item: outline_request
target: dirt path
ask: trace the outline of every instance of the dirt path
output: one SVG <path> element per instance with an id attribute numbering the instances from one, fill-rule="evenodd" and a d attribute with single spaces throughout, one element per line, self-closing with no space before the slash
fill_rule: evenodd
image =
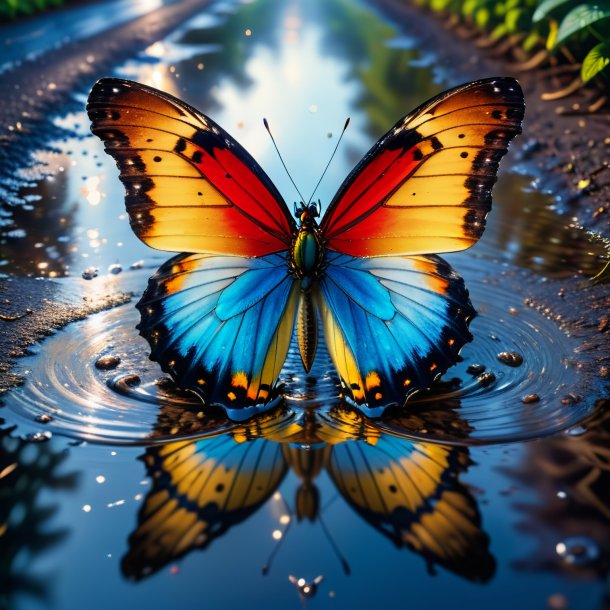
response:
<path id="1" fill-rule="evenodd" d="M 64 138 L 66 133 L 58 128 L 56 134 L 51 134 L 47 116 L 82 109 L 82 101 L 75 100 L 74 93 L 87 91 L 95 80 L 106 75 L 119 62 L 132 56 L 153 42 L 165 36 L 180 24 L 209 4 L 210 0 L 182 0 L 173 4 L 161 7 L 143 16 L 88 38 L 68 43 L 34 60 L 24 62 L 13 69 L 2 74 L 2 88 L 3 102 L 0 107 L 0 201 L 11 203 L 18 200 L 18 190 L 23 183 L 14 184 L 13 175 L 24 166 L 24 160 L 32 151 L 42 147 L 53 139 L 53 135 Z"/>

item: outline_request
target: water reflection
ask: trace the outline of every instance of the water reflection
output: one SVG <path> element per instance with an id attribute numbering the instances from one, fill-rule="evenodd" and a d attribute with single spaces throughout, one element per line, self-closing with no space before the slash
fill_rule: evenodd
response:
<path id="1" fill-rule="evenodd" d="M 0 430 L 0 608 L 10 608 L 15 597 L 24 595 L 33 596 L 47 603 L 50 594 L 48 581 L 40 577 L 31 575 L 30 565 L 38 556 L 56 546 L 68 536 L 68 530 L 51 524 L 60 507 L 40 502 L 44 489 L 50 489 L 67 491 L 76 488 L 77 474 L 60 472 L 67 455 L 61 452 L 56 452 L 47 443 L 31 444 L 11 436 L 10 430 Z"/>
<path id="2" fill-rule="evenodd" d="M 537 496 L 535 503 L 522 504 L 518 508 L 527 518 L 521 527 L 538 542 L 538 549 L 532 556 L 519 560 L 517 567 L 522 570 L 551 570 L 587 580 L 605 578 L 610 574 L 610 400 L 599 402 L 597 413 L 585 423 L 562 434 L 529 446 L 528 456 L 521 469 L 511 469 L 510 473 L 514 478 L 536 490 Z"/>
<path id="3" fill-rule="evenodd" d="M 204 549 L 234 526 L 246 520 L 270 500 L 277 520 L 270 537 L 278 542 L 288 536 L 291 524 L 306 520 L 320 522 L 345 571 L 349 573 L 349 562 L 339 552 L 340 545 L 324 523 L 324 508 L 329 498 L 322 498 L 316 482 L 324 470 L 341 498 L 370 525 L 400 548 L 407 548 L 421 556 L 432 573 L 436 564 L 469 580 L 486 582 L 494 575 L 495 561 L 489 551 L 489 538 L 482 529 L 480 513 L 470 490 L 459 481 L 471 463 L 468 450 L 429 443 L 413 442 L 384 435 L 356 413 L 332 421 L 318 416 L 316 411 L 308 410 L 288 425 L 275 426 L 273 422 L 283 418 L 278 412 L 265 414 L 218 437 L 173 443 L 148 448 L 143 458 L 152 487 L 139 513 L 138 526 L 129 539 L 129 549 L 122 562 L 123 574 L 134 579 L 144 578 L 195 549 Z M 293 498 L 287 496 L 282 483 L 289 473 L 298 480 Z M 271 554 L 281 556 L 281 550 L 277 547 Z"/>

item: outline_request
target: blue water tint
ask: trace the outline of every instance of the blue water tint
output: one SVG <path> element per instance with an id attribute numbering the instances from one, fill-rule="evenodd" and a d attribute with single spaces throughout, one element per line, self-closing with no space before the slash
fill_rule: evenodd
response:
<path id="1" fill-rule="evenodd" d="M 405 413 L 381 423 L 366 424 L 349 410 L 337 409 L 338 381 L 323 345 L 311 376 L 304 375 L 294 345 L 281 379 L 286 385 L 287 409 L 275 423 L 261 420 L 242 430 L 218 413 L 202 413 L 199 398 L 177 391 L 148 356 L 147 346 L 134 329 L 139 317 L 131 305 L 89 317 L 44 342 L 38 355 L 20 362 L 27 383 L 10 394 L 0 415 L 18 426 L 12 437 L 48 430 L 54 437 L 19 454 L 16 437 L 0 444 L 0 496 L 13 515 L 9 532 L 20 532 L 14 547 L 0 541 L 16 556 L 7 570 L 47 584 L 49 598 L 14 592 L 14 610 L 130 608 L 139 604 L 153 610 L 171 607 L 296 609 L 303 607 L 289 576 L 324 579 L 308 607 L 336 609 L 368 607 L 434 609 L 456 606 L 500 610 L 547 608 L 551 595 L 564 595 L 573 610 L 602 608 L 608 562 L 572 570 L 557 561 L 556 543 L 581 534 L 594 539 L 605 561 L 609 555 L 610 517 L 603 509 L 609 474 L 603 460 L 610 436 L 601 401 L 581 372 L 580 340 L 523 302 L 525 297 L 556 278 L 594 269 L 598 257 L 583 233 L 557 219 L 552 198 L 529 189 L 532 177 L 509 175 L 508 156 L 484 238 L 471 252 L 447 257 L 465 278 L 478 314 L 471 326 L 475 339 L 441 384 Z M 417 49 L 417 33 L 392 23 L 360 3 L 343 0 L 304 2 L 259 1 L 215 3 L 164 40 L 159 40 L 114 70 L 114 75 L 139 80 L 179 96 L 214 118 L 254 155 L 290 203 L 296 197 L 261 123 L 266 116 L 297 185 L 308 195 L 318 179 L 347 116 L 353 120 L 318 194 L 325 208 L 346 175 L 373 142 L 407 111 L 451 84 L 446 69 L 435 61 L 437 50 Z M 392 454 L 399 462 L 442 446 L 447 455 L 418 472 L 425 482 L 436 472 L 435 484 L 427 486 L 414 523 L 442 508 L 441 491 L 455 491 L 461 514 L 446 518 L 454 525 L 464 522 L 475 547 L 446 565 L 417 554 L 415 537 L 398 549 L 394 529 L 344 499 L 353 493 L 325 463 L 307 480 L 293 455 L 278 493 L 201 550 L 192 550 L 134 584 L 120 567 L 139 522 L 139 512 L 156 483 L 178 497 L 166 473 L 148 475 L 142 455 L 163 450 L 169 440 L 184 442 L 221 433 L 234 436 L 237 442 L 263 437 L 282 442 L 282 452 L 311 457 L 308 446 L 331 453 L 333 444 L 343 440 L 354 451 L 382 450 L 389 439 L 405 449 Z M 165 254 L 152 251 L 134 237 L 123 209 L 124 192 L 115 167 L 99 140 L 89 135 L 84 112 L 56 119 L 79 134 L 52 145 L 60 151 L 44 153 L 51 179 L 37 183 L 9 241 L 16 274 L 79 276 L 86 266 L 102 271 L 85 286 L 110 291 L 118 284 L 138 295 Z M 319 491 L 319 516 L 282 524 L 287 504 L 294 514 L 303 479 Z M 41 552 L 31 549 L 25 532 L 66 532 Z M 526 361 L 522 367 L 508 368 L 495 357 L 502 350 L 520 350 Z M 95 368 L 97 357 L 118 354 L 122 362 L 112 371 Z M 266 576 L 261 572 L 275 546 L 274 530 L 286 533 Z M 352 572 L 347 575 L 323 528 L 330 533 Z M 73 486 L 57 486 L 56 472 L 75 475 Z M 486 366 L 487 379 L 467 372 L 475 362 Z M 127 274 L 130 264 L 144 258 L 148 269 Z M 106 272 L 118 260 L 126 271 L 115 278 Z M 571 392 L 583 394 L 575 405 L 560 402 Z M 583 433 L 573 437 L 560 431 L 576 423 Z M 525 405 L 520 399 L 533 392 L 541 401 Z M 315 406 L 323 424 L 307 419 Z M 177 505 L 191 509 L 196 502 L 181 498 Z M 49 29 L 53 19 L 40 16 L 40 23 Z M 466 570 L 472 557 L 478 558 L 477 569 Z M 67 11 L 78 21 L 81 8 Z M 26 528 L 17 517 L 31 516 Z M 386 484 L 386 498 L 397 497 Z M 595 422 L 580 422 L 593 412 Z M 37 510 L 54 505 L 53 514 Z"/>

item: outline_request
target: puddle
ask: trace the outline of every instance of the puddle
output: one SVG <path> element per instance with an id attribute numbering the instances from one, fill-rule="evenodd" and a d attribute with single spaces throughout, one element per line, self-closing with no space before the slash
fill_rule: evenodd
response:
<path id="1" fill-rule="evenodd" d="M 351 608 L 377 604 L 381 590 L 387 607 L 403 607 L 406 593 L 422 607 L 434 608 L 468 597 L 473 608 L 547 607 L 566 602 L 569 608 L 601 608 L 608 574 L 607 454 L 606 385 L 588 372 L 597 354 L 584 344 L 592 329 L 571 330 L 558 319 L 564 282 L 586 284 L 607 257 L 607 248 L 558 213 L 561 201 L 538 190 L 540 176 L 512 151 L 503 163 L 486 232 L 473 250 L 446 257 L 465 280 L 478 315 L 470 326 L 475 339 L 463 348 L 462 358 L 431 391 L 414 396 L 406 410 L 389 412 L 382 420 L 368 420 L 338 401 L 339 382 L 325 350 L 321 349 L 310 375 L 304 374 L 294 345 L 282 373 L 286 400 L 272 412 L 238 425 L 219 412 L 205 409 L 194 395 L 178 391 L 148 356 L 148 345 L 134 330 L 140 316 L 132 304 L 95 314 L 60 331 L 18 363 L 26 384 L 5 396 L 0 416 L 15 429 L 0 436 L 0 498 L 4 496 L 0 524 L 9 523 L 10 555 L 0 574 L 0 588 L 18 610 L 33 610 L 53 604 L 63 610 L 81 608 L 83 598 L 92 610 L 146 603 L 151 609 L 196 602 L 211 608 L 241 608 L 248 604 L 280 609 L 306 607 Z M 217 4 L 117 68 L 113 74 L 160 87 L 203 110 L 235 136 L 263 166 L 289 203 L 296 197 L 261 123 L 266 116 L 297 185 L 305 192 L 315 184 L 348 115 L 351 125 L 317 195 L 327 203 L 349 170 L 388 127 L 423 100 L 454 84 L 432 50 L 418 48 L 417 33 L 390 23 L 366 6 L 344 0 L 305 2 L 260 1 Z M 54 118 L 54 128 L 71 132 L 38 154 L 44 166 L 24 175 L 23 204 L 6 208 L 1 221 L 4 275 L 54 278 L 61 286 L 93 268 L 82 292 L 95 291 L 110 275 L 118 289 L 143 291 L 148 277 L 168 256 L 145 247 L 132 234 L 123 206 L 124 194 L 114 164 L 91 135 L 84 112 Z M 46 554 L 32 542 L 46 532 Z"/>
<path id="2" fill-rule="evenodd" d="M 588 378 L 581 373 L 587 357 L 579 353 L 580 340 L 568 336 L 556 324 L 525 304 L 529 288 L 525 272 L 460 256 L 458 267 L 463 275 L 478 313 L 470 328 L 476 339 L 461 350 L 462 362 L 450 369 L 432 391 L 413 396 L 406 409 L 370 424 L 387 433 L 415 439 L 462 444 L 512 442 L 543 437 L 575 425 L 590 413 L 594 403 L 587 390 Z M 20 362 L 27 371 L 28 384 L 12 393 L 6 404 L 27 429 L 42 416 L 53 417 L 43 428 L 81 439 L 113 443 L 140 443 L 220 434 L 232 426 L 216 413 L 209 423 L 201 402 L 194 394 L 177 391 L 170 379 L 165 376 L 157 364 L 148 360 L 149 344 L 136 333 L 140 315 L 131 304 L 89 317 L 71 326 L 46 342 L 37 356 Z M 286 411 L 278 416 L 277 427 L 292 421 L 304 409 L 319 409 L 325 421 L 341 422 L 346 411 L 350 420 L 354 420 L 350 410 L 339 402 L 340 384 L 326 350 L 322 348 L 309 375 L 304 373 L 295 339 L 279 381 L 285 384 Z M 172 411 L 184 417 L 167 426 L 167 412 Z M 505 352 L 516 356 L 500 359 Z"/>

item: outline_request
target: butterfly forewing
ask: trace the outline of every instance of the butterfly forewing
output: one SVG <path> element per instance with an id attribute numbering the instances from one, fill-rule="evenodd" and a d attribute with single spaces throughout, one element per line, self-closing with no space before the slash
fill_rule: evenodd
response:
<path id="1" fill-rule="evenodd" d="M 103 140 L 107 152 L 116 160 L 126 191 L 126 206 L 135 235 L 154 248 L 169 251 L 259 256 L 290 249 L 296 225 L 281 196 L 269 178 L 245 149 L 213 121 L 187 104 L 170 95 L 138 83 L 108 77 L 97 82 L 90 93 L 87 109 L 92 123 L 92 132 Z"/>
<path id="2" fill-rule="evenodd" d="M 326 248 L 354 256 L 377 256 L 439 253 L 466 249 L 478 240 L 484 230 L 485 218 L 491 207 L 491 189 L 496 180 L 499 160 L 506 153 L 511 139 L 520 132 L 524 111 L 523 94 L 516 80 L 509 78 L 495 78 L 472 82 L 448 91 L 427 102 L 401 120 L 377 142 L 340 187 L 321 223 Z"/>

